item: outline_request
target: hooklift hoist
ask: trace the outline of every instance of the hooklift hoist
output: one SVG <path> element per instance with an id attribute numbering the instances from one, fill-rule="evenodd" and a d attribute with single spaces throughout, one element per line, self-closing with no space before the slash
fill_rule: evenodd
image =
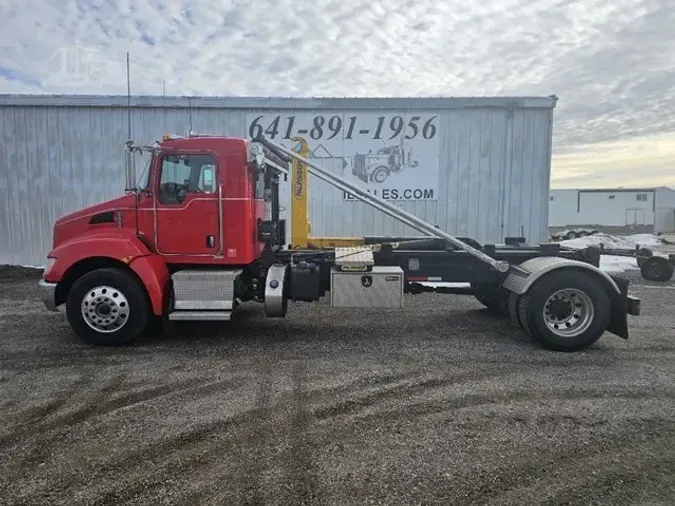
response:
<path id="1" fill-rule="evenodd" d="M 42 300 L 51 311 L 65 304 L 67 318 L 74 332 L 86 342 L 107 345 L 128 345 L 157 322 L 229 320 L 238 305 L 248 301 L 262 302 L 267 317 L 286 317 L 288 301 L 316 302 L 328 293 L 333 308 L 403 308 L 404 295 L 425 292 L 472 294 L 495 313 L 507 314 L 536 342 L 551 350 L 576 351 L 590 346 L 606 331 L 628 339 L 628 314 L 639 315 L 641 301 L 628 294 L 629 281 L 601 271 L 597 249 L 570 250 L 556 244 L 526 245 L 524 238 L 506 238 L 502 245 L 482 245 L 469 238 L 456 238 L 393 204 L 367 192 L 310 161 L 303 138 L 294 138 L 293 150 L 259 137 L 252 139 L 191 134 L 186 137 L 167 136 L 150 147 L 126 142 L 127 184 L 125 195 L 59 218 L 54 225 L 53 245 L 40 285 Z M 307 172 L 428 236 L 422 237 L 310 238 L 307 214 Z M 291 244 L 286 244 L 285 220 L 280 219 L 279 186 L 281 177 L 291 177 Z M 135 185 L 134 152 L 152 153 L 141 183 Z M 425 281 L 461 282 L 471 287 L 461 289 L 427 285 Z"/>

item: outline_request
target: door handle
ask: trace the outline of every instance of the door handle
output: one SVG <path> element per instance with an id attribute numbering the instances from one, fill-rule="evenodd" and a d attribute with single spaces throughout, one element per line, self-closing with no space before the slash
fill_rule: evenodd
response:
<path id="1" fill-rule="evenodd" d="M 211 248 L 215 247 L 215 237 L 212 235 L 207 235 L 206 238 L 206 246 L 207 248 Z"/>

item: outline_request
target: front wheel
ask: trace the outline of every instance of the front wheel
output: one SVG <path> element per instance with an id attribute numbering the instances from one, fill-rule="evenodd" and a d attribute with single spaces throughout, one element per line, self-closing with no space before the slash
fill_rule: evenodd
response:
<path id="1" fill-rule="evenodd" d="M 85 342 L 96 345 L 115 346 L 127 345 L 143 334 L 149 323 L 151 314 L 150 305 L 143 286 L 132 273 L 119 268 L 101 268 L 85 274 L 74 283 L 69 293 L 66 305 L 67 318 L 74 332 Z"/>
<path id="2" fill-rule="evenodd" d="M 390 173 L 389 169 L 384 166 L 378 166 L 373 172 L 371 178 L 373 182 L 381 184 L 387 179 Z"/>
<path id="3" fill-rule="evenodd" d="M 518 311 L 517 320 L 536 342 L 549 350 L 570 352 L 579 351 L 590 346 L 600 338 L 609 325 L 611 313 L 610 299 L 602 284 L 586 274 L 574 271 L 559 271 L 546 275 L 535 283 L 517 302 Z"/>

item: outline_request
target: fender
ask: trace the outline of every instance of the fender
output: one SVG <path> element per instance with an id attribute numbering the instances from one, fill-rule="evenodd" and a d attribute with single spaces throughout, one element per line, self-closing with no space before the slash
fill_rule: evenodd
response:
<path id="1" fill-rule="evenodd" d="M 621 295 L 621 290 L 613 279 L 607 273 L 596 267 L 588 263 L 576 260 L 568 259 L 557 257 L 536 257 L 527 260 L 516 266 L 512 266 L 510 272 L 503 282 L 502 286 L 512 292 L 521 295 L 528 291 L 531 286 L 539 279 L 547 273 L 563 268 L 571 268 L 587 270 L 594 273 L 602 278 L 606 283 L 606 287 L 609 291 L 609 295 Z"/>
<path id="2" fill-rule="evenodd" d="M 165 304 L 167 300 L 171 276 L 167 266 L 164 260 L 161 256 L 154 254 L 150 254 L 152 255 L 136 257 L 129 263 L 129 267 L 137 274 L 144 284 L 146 289 L 152 306 L 153 312 L 156 316 L 161 316 L 164 312 Z"/>
<path id="3" fill-rule="evenodd" d="M 550 272 L 562 269 L 569 269 L 584 270 L 601 281 L 610 298 L 611 310 L 610 322 L 607 331 L 628 340 L 628 319 L 627 314 L 639 314 L 639 301 L 628 295 L 628 280 L 611 276 L 593 265 L 580 261 L 556 257 L 536 257 L 527 260 L 518 265 L 511 266 L 511 270 L 502 284 L 503 287 L 518 295 L 526 293 L 535 282 Z"/>
<path id="4" fill-rule="evenodd" d="M 83 235 L 61 244 L 49 252 L 47 256 L 54 261 L 44 275 L 44 281 L 51 283 L 60 283 L 71 268 L 80 262 L 97 258 L 107 258 L 128 266 L 139 278 L 145 287 L 154 313 L 154 315 L 163 315 L 170 276 L 168 268 L 162 257 L 151 252 L 132 231 L 118 230 Z"/>
<path id="5" fill-rule="evenodd" d="M 153 254 L 138 238 L 133 231 L 121 230 L 109 231 L 80 235 L 59 245 L 48 253 L 47 257 L 54 260 L 44 276 L 45 281 L 56 283 L 60 282 L 68 270 L 77 263 L 88 258 L 100 257 L 109 258 L 129 265 L 133 260 L 139 257 L 148 256 Z"/>

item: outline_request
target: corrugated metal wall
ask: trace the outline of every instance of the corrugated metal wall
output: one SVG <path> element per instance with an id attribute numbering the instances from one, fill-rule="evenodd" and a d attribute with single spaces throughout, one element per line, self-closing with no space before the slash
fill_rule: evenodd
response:
<path id="1" fill-rule="evenodd" d="M 397 99 L 243 99 L 137 97 L 132 100 L 132 136 L 136 142 L 151 143 L 167 132 L 184 134 L 188 131 L 247 136 L 246 117 L 252 112 L 292 112 L 299 109 L 323 111 L 368 110 L 436 110 L 440 116 L 441 156 L 438 200 L 399 202 L 404 208 L 454 234 L 473 237 L 484 243 L 502 242 L 504 236 L 524 234 L 530 241 L 544 241 L 547 235 L 550 168 L 551 111 L 555 98 Z M 126 97 L 92 97 L 0 96 L 0 264 L 41 265 L 51 245 L 51 225 L 58 216 L 121 194 L 124 185 L 123 144 L 127 137 Z M 396 235 L 420 235 L 361 202 L 343 202 L 342 193 L 320 181 L 312 181 L 310 189 L 310 217 L 313 236 Z M 283 199 L 288 206 L 288 191 Z"/>

